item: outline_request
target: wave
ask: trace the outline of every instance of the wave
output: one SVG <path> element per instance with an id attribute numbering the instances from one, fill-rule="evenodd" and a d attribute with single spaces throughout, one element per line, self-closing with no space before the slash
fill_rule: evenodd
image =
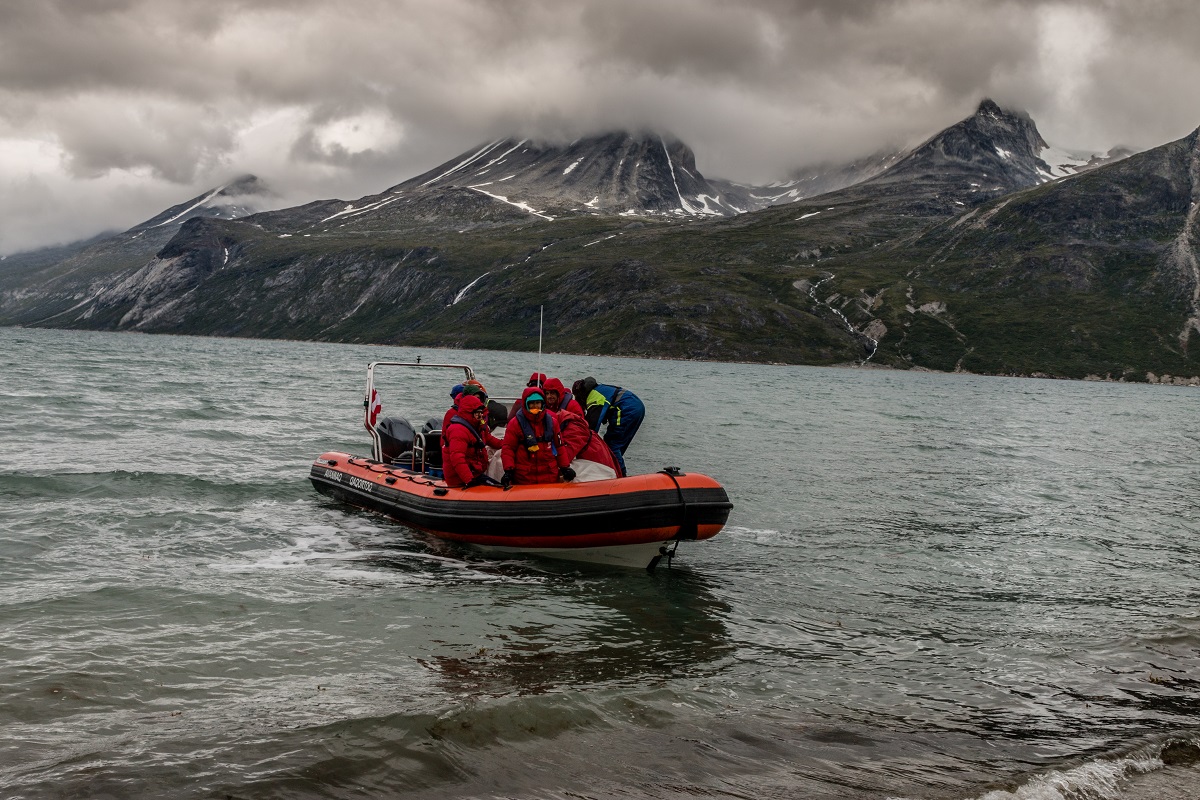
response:
<path id="1" fill-rule="evenodd" d="M 983 794 L 974 796 L 971 800 L 1122 800 L 1144 794 L 1138 790 L 1138 781 L 1169 766 L 1191 765 L 1200 762 L 1200 739 L 1188 738 L 1169 738 L 1162 742 L 1148 745 L 1124 754 L 1104 756 L 1064 769 L 1055 769 L 1036 774 L 1015 786 L 987 791 Z M 1186 778 L 1196 790 L 1189 796 L 1200 796 L 1200 776 Z"/>
<path id="2" fill-rule="evenodd" d="M 271 481 L 251 481 L 223 480 L 187 474 L 147 471 L 112 470 L 112 471 L 43 474 L 13 473 L 0 474 L 0 496 L 25 501 L 102 497 L 108 499 L 142 498 L 166 495 L 181 498 L 219 497 L 224 500 L 251 499 L 262 497 L 277 499 L 294 495 L 306 488 L 293 474 Z"/>

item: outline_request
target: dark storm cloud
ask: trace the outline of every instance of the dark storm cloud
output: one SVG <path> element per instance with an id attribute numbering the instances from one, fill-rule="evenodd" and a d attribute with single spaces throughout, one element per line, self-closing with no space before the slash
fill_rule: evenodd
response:
<path id="1" fill-rule="evenodd" d="M 1101 149 L 1118 142 L 1144 148 L 1184 135 L 1200 123 L 1200 14 L 1189 1 L 1111 2 L 947 0 L 654 0 L 455 0 L 395 2 L 391 0 L 31 0 L 0 5 L 0 252 L 137 221 L 236 172 L 258 172 L 295 202 L 332 195 L 353 198 L 398 182 L 489 138 L 513 134 L 560 139 L 620 127 L 667 130 L 692 145 L 703 172 L 737 179 L 770 180 L 806 163 L 857 157 L 884 147 L 913 143 L 967 115 L 984 95 L 1031 113 L 1048 139 L 1060 145 Z M 103 199 L 115 193 L 141 206 L 121 210 Z"/>

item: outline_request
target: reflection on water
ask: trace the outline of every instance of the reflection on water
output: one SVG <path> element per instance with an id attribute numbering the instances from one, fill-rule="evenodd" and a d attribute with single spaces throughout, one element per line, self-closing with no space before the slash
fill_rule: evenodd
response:
<path id="1" fill-rule="evenodd" d="M 578 607 L 586 618 L 575 626 L 563 627 L 558 620 L 531 625 L 508 625 L 490 635 L 487 643 L 466 656 L 438 655 L 420 662 L 440 674 L 442 688 L 448 692 L 494 696 L 536 694 L 595 686 L 647 688 L 685 674 L 696 678 L 714 670 L 735 650 L 721 617 L 729 613 L 729 606 L 712 595 L 702 575 L 681 569 L 663 569 L 647 574 L 625 570 L 597 569 L 546 566 L 548 578 L 539 588 L 543 603 L 547 596 Z"/>

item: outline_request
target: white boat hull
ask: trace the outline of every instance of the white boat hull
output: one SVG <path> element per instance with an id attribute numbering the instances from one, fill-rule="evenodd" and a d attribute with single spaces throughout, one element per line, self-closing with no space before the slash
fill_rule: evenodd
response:
<path id="1" fill-rule="evenodd" d="M 481 552 L 510 555 L 519 554 L 622 567 L 648 568 L 656 557 L 660 557 L 673 548 L 676 543 L 669 540 L 636 544 L 583 548 L 525 548 L 472 544 L 468 546 Z"/>

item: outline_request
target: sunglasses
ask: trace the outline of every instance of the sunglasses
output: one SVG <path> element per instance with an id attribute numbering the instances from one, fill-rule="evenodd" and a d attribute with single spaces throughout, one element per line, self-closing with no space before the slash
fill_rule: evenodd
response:
<path id="1" fill-rule="evenodd" d="M 472 416 L 476 418 L 483 419 L 489 415 L 487 410 L 480 409 L 472 412 Z"/>

